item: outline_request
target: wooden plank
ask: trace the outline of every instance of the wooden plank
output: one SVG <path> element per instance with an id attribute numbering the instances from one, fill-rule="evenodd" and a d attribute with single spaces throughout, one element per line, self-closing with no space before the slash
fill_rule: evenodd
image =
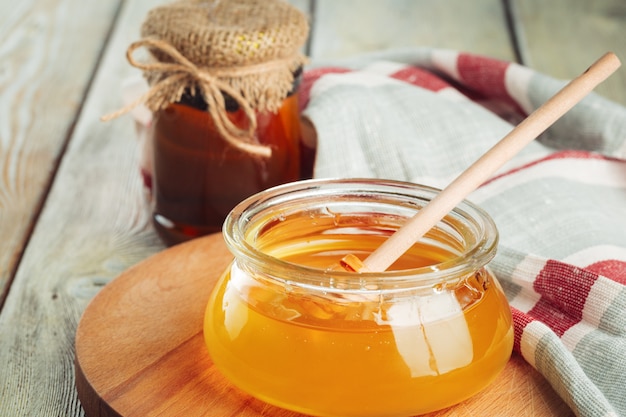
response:
<path id="1" fill-rule="evenodd" d="M 518 40 L 521 57 L 524 64 L 556 78 L 570 79 L 582 72 L 589 65 L 607 51 L 613 51 L 624 62 L 626 58 L 626 3 L 622 0 L 553 0 L 549 1 L 535 0 L 511 0 L 512 4 L 511 10 Z M 626 68 L 623 67 L 595 90 L 600 94 L 622 104 L 626 104 Z"/>
<path id="2" fill-rule="evenodd" d="M 315 18 L 313 24 L 313 34 L 311 56 L 317 59 L 328 59 L 339 58 L 360 53 L 402 47 L 430 47 L 452 49 L 495 57 L 507 60 L 514 60 L 515 56 L 508 33 L 505 13 L 500 0 L 443 0 L 439 1 L 423 0 L 389 0 L 384 2 L 375 0 L 317 0 L 315 4 Z"/>
<path id="3" fill-rule="evenodd" d="M 106 283 L 126 268 L 162 248 L 151 227 L 138 170 L 137 147 L 133 125 L 129 117 L 106 124 L 99 121 L 100 115 L 120 107 L 120 84 L 125 77 L 137 71 L 129 66 L 125 58 L 126 47 L 139 36 L 138 29 L 148 9 L 164 1 L 160 0 L 126 1 L 104 60 L 101 64 L 43 211 L 21 263 L 0 318 L 0 408 L 1 416 L 60 416 L 81 415 L 82 411 L 75 391 L 73 375 L 73 339 L 79 316 L 93 295 Z M 64 88 L 58 78 L 81 78 L 72 71 L 65 75 L 58 69 L 43 83 L 35 83 L 39 87 L 32 92 L 25 87 L 22 96 L 28 92 L 34 100 L 45 99 L 46 106 L 74 106 L 70 88 Z M 83 20 L 79 30 L 71 24 L 65 36 L 79 42 L 85 27 L 106 16 L 97 3 L 113 3 L 77 0 L 63 4 L 83 10 L 68 20 Z M 54 49 L 44 64 L 59 60 L 58 68 L 79 65 L 76 59 L 61 50 L 76 48 L 72 43 L 64 43 L 50 31 Z M 53 130 L 54 115 L 48 116 L 41 110 L 36 114 L 44 119 L 41 123 L 28 119 L 29 107 L 17 114 L 27 118 L 23 125 L 35 124 L 37 128 L 33 141 L 44 140 L 48 130 Z M 61 102 L 57 103 L 46 97 L 48 88 Z M 61 7 L 55 14 L 71 13 Z M 70 65 L 62 60 L 71 57 Z M 21 192 L 23 187 L 11 186 Z M 34 49 L 31 53 L 45 53 Z"/>
<path id="4" fill-rule="evenodd" d="M 0 307 L 27 241 L 41 202 L 47 192 L 48 185 L 75 121 L 99 58 L 103 41 L 107 36 L 119 6 L 119 1 L 49 0 L 15 1 L 0 2 L 0 96 L 0 250 Z"/>

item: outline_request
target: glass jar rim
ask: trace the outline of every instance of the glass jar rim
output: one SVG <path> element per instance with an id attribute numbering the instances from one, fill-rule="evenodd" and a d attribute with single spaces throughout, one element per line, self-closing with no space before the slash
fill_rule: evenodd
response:
<path id="1" fill-rule="evenodd" d="M 302 180 L 273 187 L 249 197 L 232 209 L 223 225 L 224 240 L 236 259 L 242 258 L 254 265 L 255 270 L 261 271 L 272 277 L 290 277 L 287 283 L 327 290 L 332 282 L 337 281 L 355 283 L 348 290 L 360 289 L 365 291 L 369 289 L 410 288 L 431 287 L 436 284 L 459 279 L 480 269 L 492 260 L 496 252 L 498 241 L 498 233 L 495 223 L 486 211 L 468 200 L 463 200 L 448 214 L 470 226 L 476 235 L 474 243 L 458 256 L 433 265 L 409 269 L 356 273 L 339 269 L 323 269 L 297 264 L 277 258 L 258 249 L 248 240 L 246 232 L 255 224 L 255 215 L 297 203 L 304 209 L 308 206 L 302 203 L 308 199 L 320 202 L 324 199 L 336 200 L 340 197 L 349 196 L 362 199 L 363 204 L 374 204 L 376 200 L 369 198 L 382 195 L 396 199 L 399 203 L 421 201 L 425 204 L 442 190 L 433 187 L 404 181 L 369 178 L 350 178 L 346 179 L 318 179 Z"/>

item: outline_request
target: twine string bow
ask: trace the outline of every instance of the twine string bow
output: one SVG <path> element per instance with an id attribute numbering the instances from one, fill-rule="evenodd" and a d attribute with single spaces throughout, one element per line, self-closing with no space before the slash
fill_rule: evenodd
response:
<path id="1" fill-rule="evenodd" d="M 143 103 L 153 111 L 162 110 L 173 102 L 180 100 L 186 86 L 195 84 L 202 95 L 208 106 L 208 111 L 218 132 L 229 144 L 242 151 L 263 157 L 272 156 L 270 147 L 249 142 L 253 137 L 257 126 L 255 113 L 248 101 L 227 83 L 220 80 L 218 75 L 229 74 L 228 69 L 216 69 L 200 68 L 183 56 L 177 49 L 167 42 L 155 39 L 144 39 L 132 43 L 127 50 L 126 56 L 130 64 L 148 74 L 163 74 L 160 80 L 150 87 L 146 93 L 133 102 L 113 113 L 102 117 L 104 121 L 110 120 L 128 112 Z M 224 94 L 230 96 L 244 113 L 248 122 L 248 129 L 242 129 L 237 126 L 229 119 L 226 109 Z M 167 55 L 174 61 L 170 62 L 156 62 L 144 63 L 137 61 L 133 55 L 136 50 L 143 47 L 148 47 Z"/>

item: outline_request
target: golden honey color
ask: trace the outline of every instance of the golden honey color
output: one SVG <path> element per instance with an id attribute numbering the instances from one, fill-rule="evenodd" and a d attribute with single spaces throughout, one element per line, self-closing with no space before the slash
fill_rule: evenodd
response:
<path id="1" fill-rule="evenodd" d="M 288 282 L 274 280 L 235 264 L 222 276 L 208 303 L 205 320 L 205 340 L 213 362 L 239 388 L 260 399 L 280 407 L 316 416 L 410 416 L 448 407 L 474 395 L 493 381 L 510 357 L 513 341 L 512 319 L 507 301 L 495 277 L 485 268 L 430 286 L 394 291 L 383 291 L 365 284 L 363 291 L 342 291 L 342 283 L 338 281 L 329 288 L 306 289 Z M 264 252 L 296 264 L 325 268 L 336 263 L 345 253 L 355 253 L 362 259 L 386 237 L 379 233 L 367 233 L 368 226 L 350 233 L 322 234 L 335 219 L 308 224 L 309 234 L 302 234 L 305 216 L 281 222 L 281 226 L 265 235 L 258 243 Z M 417 244 L 391 268 L 401 270 L 439 264 L 456 255 L 448 248 L 455 245 L 446 234 L 434 230 L 430 235 L 431 241 L 447 241 L 447 245 Z M 298 230 L 298 238 L 289 234 L 288 230 Z"/>

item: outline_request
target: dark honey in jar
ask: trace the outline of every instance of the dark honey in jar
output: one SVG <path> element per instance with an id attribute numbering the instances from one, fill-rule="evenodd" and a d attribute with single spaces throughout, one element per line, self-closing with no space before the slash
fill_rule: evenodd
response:
<path id="1" fill-rule="evenodd" d="M 126 54 L 131 64 L 142 70 L 150 88 L 143 101 L 153 114 L 152 134 L 153 156 L 153 220 L 160 237 L 169 245 L 202 235 L 219 231 L 228 212 L 243 199 L 264 189 L 311 175 L 302 170 L 301 141 L 298 107 L 298 82 L 305 58 L 300 51 L 308 34 L 308 21 L 300 11 L 287 3 L 277 0 L 180 0 L 151 10 L 142 26 L 142 39 L 132 44 Z M 136 58 L 136 49 L 147 49 L 149 60 L 145 63 Z"/>
<path id="2" fill-rule="evenodd" d="M 296 89 L 284 99 L 277 113 L 266 111 L 256 113 L 257 127 L 255 133 L 260 144 L 271 147 L 271 156 L 265 157 L 252 155 L 244 150 L 237 149 L 222 139 L 206 109 L 206 103 L 188 98 L 157 113 L 154 125 L 154 223 L 159 233 L 167 243 L 175 243 L 197 236 L 220 231 L 225 217 L 234 206 L 247 197 L 260 191 L 278 184 L 295 181 L 301 177 L 301 167 L 300 144 L 301 140 Z M 248 122 L 243 112 L 233 101 L 227 107 L 227 116 L 237 125 L 244 125 Z"/>

